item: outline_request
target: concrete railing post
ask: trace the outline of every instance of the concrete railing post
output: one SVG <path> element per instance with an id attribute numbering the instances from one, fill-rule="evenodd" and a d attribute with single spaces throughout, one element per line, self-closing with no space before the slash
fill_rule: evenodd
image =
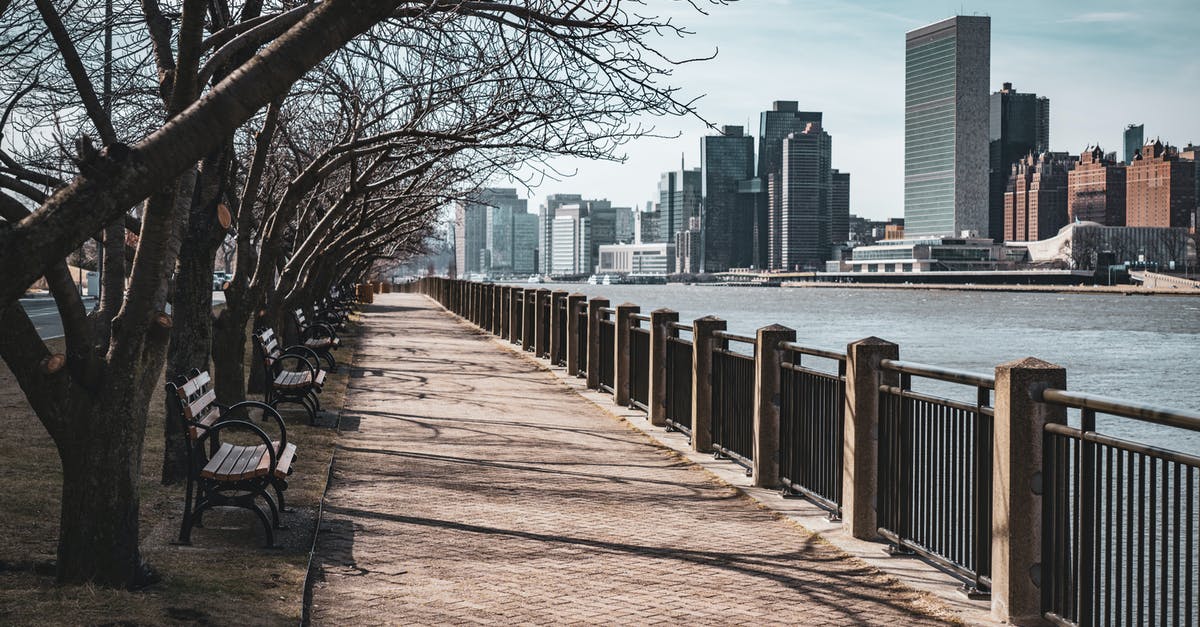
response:
<path id="1" fill-rule="evenodd" d="M 669 325 L 679 320 L 679 313 L 668 309 L 661 309 L 651 312 L 650 331 L 649 378 L 648 394 L 649 408 L 649 418 L 652 425 L 659 426 L 666 426 L 666 409 L 667 387 L 666 369 L 667 349 L 667 338 L 672 336 L 673 331 Z"/>
<path id="2" fill-rule="evenodd" d="M 999 365 L 995 370 L 992 490 L 991 604 L 993 617 L 1017 625 L 1041 624 L 1041 602 L 1043 487 L 1043 436 L 1046 423 L 1066 423 L 1066 409 L 1033 401 L 1033 392 L 1048 388 L 1066 389 L 1066 372 L 1064 368 L 1035 358 L 1026 358 Z"/>
<path id="3" fill-rule="evenodd" d="M 549 324 L 552 317 L 549 305 L 551 290 L 543 288 L 538 290 L 537 289 L 535 302 L 536 310 L 535 318 L 536 322 L 535 333 L 535 349 L 534 353 L 536 357 L 541 357 L 546 356 L 548 346 Z"/>
<path id="4" fill-rule="evenodd" d="M 582 348 L 579 341 L 579 317 L 578 312 L 579 306 L 586 298 L 583 294 L 573 293 L 567 296 L 566 348 L 567 374 L 573 376 L 578 375 L 578 362 L 579 352 Z"/>
<path id="5" fill-rule="evenodd" d="M 604 298 L 594 298 L 588 301 L 588 321 L 586 385 L 590 389 L 599 389 L 600 383 L 599 329 L 601 318 L 601 309 L 609 307 L 610 301 Z"/>
<path id="6" fill-rule="evenodd" d="M 560 346 L 566 338 L 564 326 L 567 321 L 567 316 L 560 315 L 560 308 L 564 306 L 568 292 L 561 290 L 554 290 L 550 296 L 550 333 L 548 342 L 549 350 L 549 358 L 552 365 L 559 354 L 564 352 L 565 346 Z"/>
<path id="7" fill-rule="evenodd" d="M 489 328 L 491 333 L 496 336 L 500 336 L 501 317 L 500 313 L 501 309 L 502 301 L 500 294 L 502 290 L 501 286 L 493 284 L 489 286 L 489 299 L 490 303 L 489 310 Z"/>
<path id="8" fill-rule="evenodd" d="M 879 363 L 884 359 L 899 359 L 899 345 L 874 337 L 870 337 L 847 345 L 845 418 L 844 422 L 842 515 L 844 528 L 856 539 L 875 539 L 878 533 L 877 515 L 879 388 L 882 383 L 895 384 L 899 381 L 895 373 L 884 372 Z"/>
<path id="9" fill-rule="evenodd" d="M 633 321 L 632 315 L 640 312 L 640 306 L 630 303 L 623 303 L 616 308 L 616 320 L 614 340 L 614 402 L 619 406 L 629 406 L 631 399 L 632 382 L 631 377 L 631 340 Z"/>
<path id="10" fill-rule="evenodd" d="M 712 350 L 719 344 L 719 340 L 713 336 L 714 332 L 727 330 L 725 320 L 712 316 L 706 316 L 693 321 L 693 352 L 692 445 L 694 451 L 709 452 L 712 447 Z"/>
<path id="11" fill-rule="evenodd" d="M 752 456 L 752 470 L 755 487 L 777 488 L 779 481 L 780 384 L 784 351 L 781 345 L 785 342 L 794 342 L 796 338 L 795 330 L 779 325 L 771 325 L 757 330 L 755 350 L 754 426 Z"/>

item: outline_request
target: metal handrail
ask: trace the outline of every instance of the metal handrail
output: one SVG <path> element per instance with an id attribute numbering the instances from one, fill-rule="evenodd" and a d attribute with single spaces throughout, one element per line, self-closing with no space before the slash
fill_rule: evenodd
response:
<path id="1" fill-rule="evenodd" d="M 1161 425 L 1196 431 L 1200 431 L 1200 414 L 1154 405 L 1123 401 L 1107 396 L 1048 388 L 1033 393 L 1034 400 L 1045 403 L 1121 416 Z"/>
<path id="2" fill-rule="evenodd" d="M 938 380 L 995 390 L 994 376 L 958 370 L 899 360 L 884 359 L 880 363 L 881 367 L 886 370 Z"/>
<path id="3" fill-rule="evenodd" d="M 650 314 L 634 313 L 630 316 L 633 320 L 644 321 L 648 322 L 652 320 Z"/>
<path id="4" fill-rule="evenodd" d="M 611 307 L 601 307 L 597 310 L 603 314 L 616 314 L 616 309 Z"/>
<path id="5" fill-rule="evenodd" d="M 994 416 L 994 409 L 986 405 L 978 404 L 973 404 L 946 398 L 916 392 L 899 386 L 880 385 L 879 390 L 883 392 L 896 395 L 903 398 L 908 398 L 935 403 L 969 412 L 977 411 L 988 416 Z"/>
<path id="6" fill-rule="evenodd" d="M 847 358 L 846 352 L 830 350 L 816 348 L 802 345 L 795 342 L 783 342 L 780 348 L 794 352 L 807 355 L 841 361 L 845 361 Z"/>
<path id="7" fill-rule="evenodd" d="M 713 337 L 715 338 L 751 344 L 755 344 L 756 340 L 754 337 L 732 333 L 725 331 L 713 331 Z"/>
<path id="8" fill-rule="evenodd" d="M 690 332 L 694 332 L 693 325 L 690 324 L 672 321 L 667 324 L 669 329 L 685 331 Z"/>

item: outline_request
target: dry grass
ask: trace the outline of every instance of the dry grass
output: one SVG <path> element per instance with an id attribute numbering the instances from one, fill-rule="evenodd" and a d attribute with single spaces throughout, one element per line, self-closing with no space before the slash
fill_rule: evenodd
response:
<path id="1" fill-rule="evenodd" d="M 170 544 L 178 535 L 185 486 L 162 486 L 159 479 L 163 447 L 163 389 L 159 384 L 151 405 L 150 422 L 144 446 L 141 501 L 141 549 L 144 557 L 162 576 L 162 581 L 143 591 L 132 592 L 85 586 L 57 586 L 52 572 L 59 526 L 61 471 L 56 448 L 30 408 L 8 369 L 0 363 L 0 512 L 0 624 L 297 624 L 301 617 L 304 582 L 319 503 L 324 491 L 336 433 L 330 425 L 311 427 L 301 412 L 284 411 L 290 441 L 297 443 L 298 457 L 286 496 L 293 512 L 284 514 L 286 530 L 276 531 L 276 544 L 282 548 L 264 549 L 261 525 L 246 511 L 214 512 L 205 516 L 206 528 L 193 530 L 191 547 Z M 355 342 L 353 331 L 342 336 L 346 345 L 337 355 L 343 367 L 329 378 L 321 400 L 328 415 L 336 415 L 343 407 Z"/>

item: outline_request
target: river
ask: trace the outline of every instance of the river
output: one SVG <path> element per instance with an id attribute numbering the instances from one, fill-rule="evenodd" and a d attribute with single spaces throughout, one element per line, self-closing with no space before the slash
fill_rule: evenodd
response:
<path id="1" fill-rule="evenodd" d="M 553 283 L 542 286 L 609 298 L 613 305 L 628 302 L 639 305 L 643 314 L 662 307 L 677 310 L 683 323 L 708 314 L 724 318 L 731 332 L 753 335 L 756 328 L 776 323 L 795 328 L 798 342 L 820 348 L 844 350 L 847 343 L 873 335 L 899 344 L 903 360 L 990 374 L 997 363 L 1032 356 L 1066 367 L 1069 389 L 1200 412 L 1200 297 L 1160 296 L 846 288 L 747 288 L 680 284 L 609 286 Z M 1100 430 L 1200 455 L 1200 434 L 1101 417 Z"/>

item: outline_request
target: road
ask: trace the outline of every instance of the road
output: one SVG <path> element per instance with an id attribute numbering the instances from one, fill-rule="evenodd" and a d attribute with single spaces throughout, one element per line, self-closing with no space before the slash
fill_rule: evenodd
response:
<path id="1" fill-rule="evenodd" d="M 43 339 L 53 339 L 63 336 L 63 329 L 54 300 L 49 296 L 23 299 L 20 302 L 37 328 L 39 335 Z M 213 305 L 224 303 L 224 294 L 220 291 L 213 291 Z M 95 297 L 84 297 L 85 307 L 90 308 L 94 307 L 96 301 Z"/>

